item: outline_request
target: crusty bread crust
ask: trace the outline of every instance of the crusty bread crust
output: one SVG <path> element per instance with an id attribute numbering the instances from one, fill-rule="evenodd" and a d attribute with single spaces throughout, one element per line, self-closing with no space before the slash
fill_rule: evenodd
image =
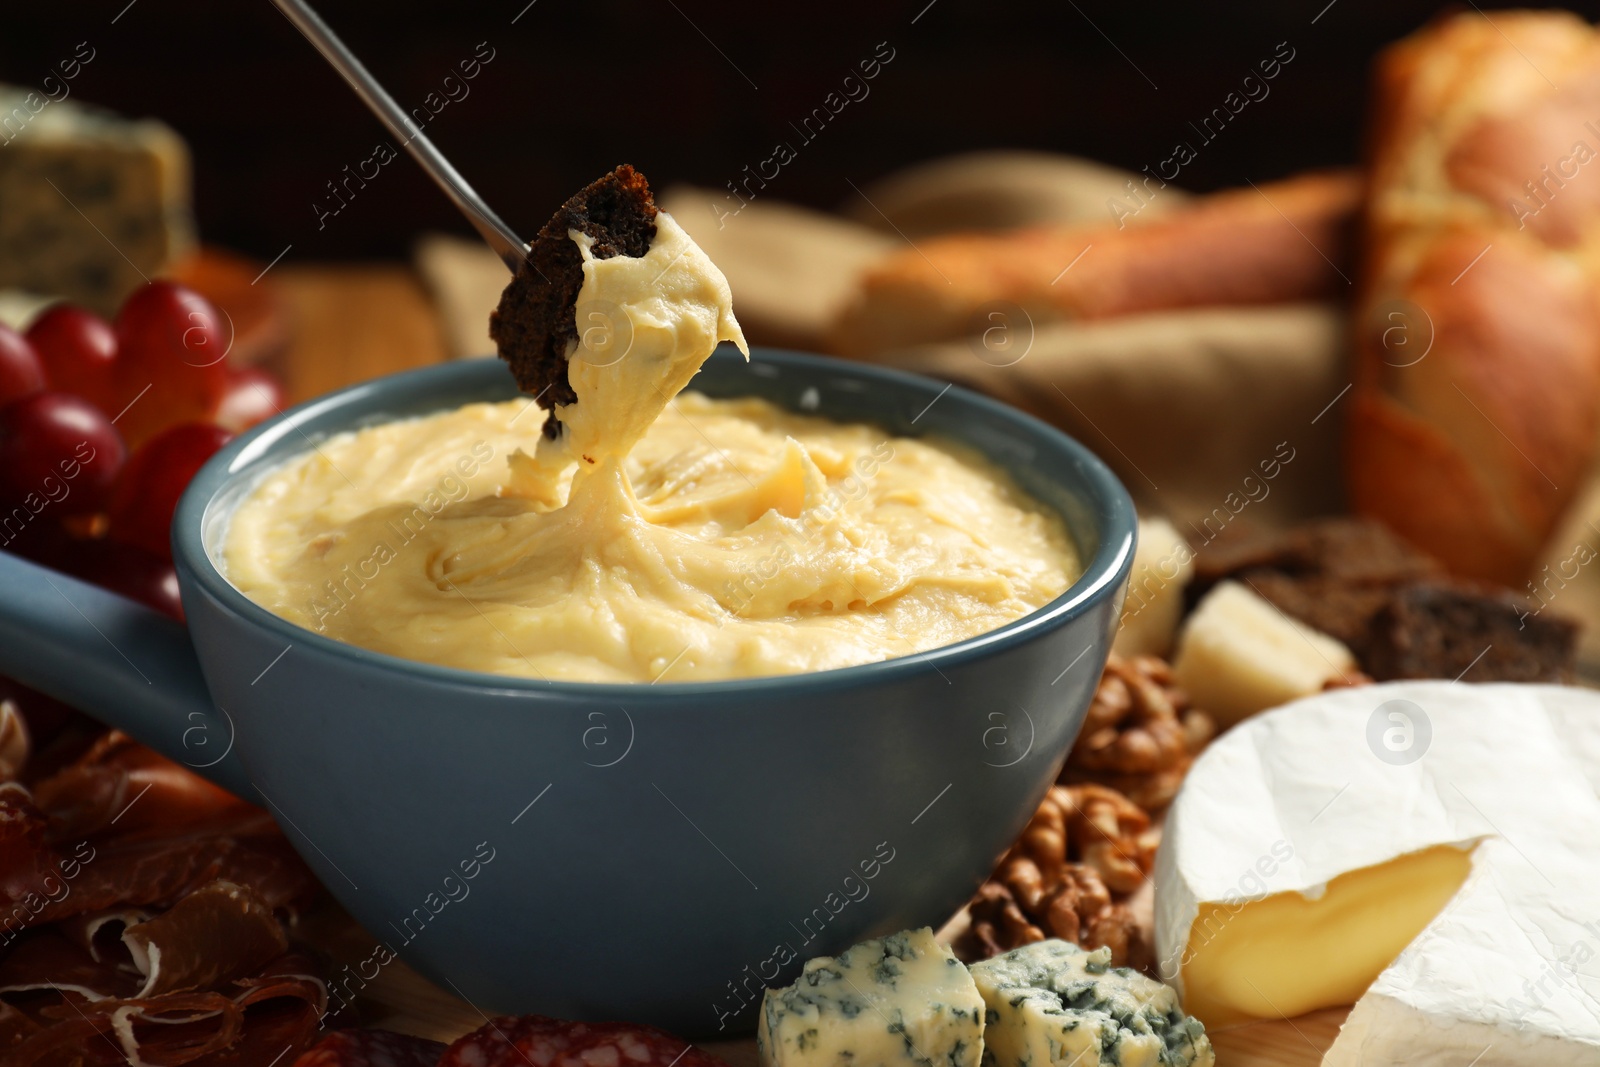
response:
<path id="1" fill-rule="evenodd" d="M 503 292 L 497 309 L 490 316 L 490 334 L 521 388 L 548 410 L 578 400 L 567 379 L 567 360 L 577 341 L 575 305 L 583 283 L 582 254 L 570 234 L 577 231 L 592 240 L 591 254 L 598 259 L 645 256 L 655 235 L 657 210 L 645 177 L 625 163 L 572 196 L 539 231 L 525 260 Z M 561 423 L 553 417 L 545 421 L 544 434 L 553 438 L 559 433 Z"/>
<path id="2" fill-rule="evenodd" d="M 1347 479 L 1354 508 L 1382 520 L 1464 576 L 1520 586 L 1560 516 L 1582 484 L 1600 429 L 1600 161 L 1580 164 L 1570 159 L 1579 141 L 1600 153 L 1600 38 L 1586 22 L 1565 13 L 1495 12 L 1492 23 L 1476 12 L 1443 19 L 1389 49 L 1378 62 L 1360 289 L 1355 324 L 1354 390 L 1348 405 Z M 1566 158 L 1567 178 L 1546 178 Z"/>
<path id="3" fill-rule="evenodd" d="M 842 310 L 830 333 L 830 347 L 842 354 L 857 356 L 982 332 L 985 312 L 1001 304 L 1023 309 L 1037 325 L 1054 320 L 1100 319 L 1142 312 L 1211 306 L 1249 306 L 1310 299 L 1348 292 L 1353 235 L 1362 181 L 1352 172 L 1317 173 L 1196 198 L 1185 208 L 1146 223 L 1042 227 L 1001 234 L 961 234 L 920 241 L 873 266 L 864 274 L 858 296 Z"/>

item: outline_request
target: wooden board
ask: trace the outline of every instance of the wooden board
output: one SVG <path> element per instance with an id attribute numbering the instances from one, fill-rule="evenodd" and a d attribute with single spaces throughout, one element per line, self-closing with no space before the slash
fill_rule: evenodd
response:
<path id="1" fill-rule="evenodd" d="M 1219 1031 L 1212 1035 L 1219 1067 L 1318 1067 L 1325 1051 L 1331 1046 L 1348 1011 L 1344 1008 L 1326 1010 L 1287 1020 L 1255 1023 Z"/>
<path id="2" fill-rule="evenodd" d="M 448 1042 L 484 1024 L 486 1016 L 466 1002 L 432 984 L 398 960 L 387 967 L 357 1001 L 372 1025 Z M 1331 1045 L 1346 1014 L 1346 1009 L 1332 1009 L 1289 1020 L 1255 1023 L 1212 1033 L 1219 1067 L 1318 1067 L 1327 1048 Z M 753 1038 L 730 1041 L 701 1041 L 696 1044 L 735 1067 L 756 1067 L 758 1062 Z"/>
<path id="3" fill-rule="evenodd" d="M 459 997 L 434 985 L 396 958 L 354 996 L 360 1023 L 447 1042 L 483 1025 L 487 1015 Z M 1290 1020 L 1255 1023 L 1212 1033 L 1220 1067 L 1318 1067 L 1346 1014 L 1345 1008 L 1314 1013 Z M 369 958 L 374 941 L 355 923 L 332 908 L 308 920 L 302 934 L 335 957 L 335 982 L 339 967 Z M 696 1044 L 735 1067 L 757 1067 L 758 1061 L 752 1038 L 729 1041 L 701 1041 Z M 538 961 L 530 960 L 528 966 L 538 966 Z"/>
<path id="4" fill-rule="evenodd" d="M 267 360 L 267 367 L 283 381 L 290 400 L 296 403 L 345 386 L 387 374 L 440 362 L 448 358 L 440 321 L 418 277 L 406 267 L 393 265 L 348 265 L 304 266 L 283 264 L 270 273 L 285 304 L 293 335 L 282 357 Z"/>

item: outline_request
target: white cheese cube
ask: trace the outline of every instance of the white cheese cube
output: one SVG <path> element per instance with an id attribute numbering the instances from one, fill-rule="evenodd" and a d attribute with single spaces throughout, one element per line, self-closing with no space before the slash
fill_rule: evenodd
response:
<path id="1" fill-rule="evenodd" d="M 1225 580 L 1205 595 L 1184 626 L 1173 663 L 1174 679 L 1187 692 L 1194 706 L 1210 713 L 1221 727 L 1230 726 L 1249 716 L 1322 690 L 1331 681 L 1357 671 L 1354 655 L 1338 640 L 1288 617 L 1281 610 L 1240 583 Z"/>
<path id="2" fill-rule="evenodd" d="M 1167 656 L 1183 612 L 1184 590 L 1192 575 L 1194 552 L 1169 522 L 1160 518 L 1140 518 L 1137 545 L 1113 651 L 1121 656 L 1152 655 Z"/>

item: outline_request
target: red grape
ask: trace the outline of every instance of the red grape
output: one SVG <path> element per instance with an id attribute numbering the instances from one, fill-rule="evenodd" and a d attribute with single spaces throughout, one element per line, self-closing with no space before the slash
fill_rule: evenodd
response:
<path id="1" fill-rule="evenodd" d="M 66 563 L 67 571 L 77 577 L 136 601 L 181 621 L 184 617 L 175 569 L 170 562 L 136 547 L 112 541 L 102 540 L 81 542 Z"/>
<path id="2" fill-rule="evenodd" d="M 122 306 L 115 324 L 118 349 L 115 377 L 119 399 L 127 406 L 122 432 L 134 446 L 174 423 L 209 419 L 223 398 L 228 386 L 227 352 L 232 342 L 232 327 L 204 297 L 190 289 L 168 281 L 155 281 L 134 292 Z"/>
<path id="3" fill-rule="evenodd" d="M 170 562 L 170 526 L 180 496 L 201 466 L 233 436 L 228 431 L 208 423 L 186 423 L 164 430 L 137 448 L 125 466 L 110 497 L 108 537 L 140 548 Z"/>
<path id="4" fill-rule="evenodd" d="M 59 392 L 40 392 L 0 407 L 0 503 L 8 510 L 20 506 L 36 515 L 48 508 L 55 518 L 92 513 L 101 507 L 125 459 L 125 448 L 115 428 L 100 410 L 81 397 Z"/>
<path id="5" fill-rule="evenodd" d="M 40 315 L 27 330 L 27 339 L 39 356 L 48 387 L 82 396 L 109 417 L 115 418 L 120 412 L 114 379 L 117 344 L 115 334 L 107 323 L 89 311 L 68 304 L 57 304 Z"/>
<path id="6" fill-rule="evenodd" d="M 282 410 L 285 400 L 282 387 L 275 378 L 260 369 L 252 367 L 230 368 L 228 390 L 215 412 L 215 421 L 224 427 L 237 433 L 268 419 Z"/>
<path id="7" fill-rule="evenodd" d="M 40 360 L 34 349 L 25 338 L 6 326 L 0 324 L 0 405 L 45 389 L 45 379 Z"/>

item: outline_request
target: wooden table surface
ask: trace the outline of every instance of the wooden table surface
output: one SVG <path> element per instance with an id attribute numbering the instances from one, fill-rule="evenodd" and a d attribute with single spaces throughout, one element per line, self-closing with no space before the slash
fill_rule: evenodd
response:
<path id="1" fill-rule="evenodd" d="M 449 358 L 440 323 L 428 294 L 414 272 L 402 265 L 359 264 L 332 266 L 283 266 L 271 275 L 288 314 L 291 340 L 286 350 L 267 364 L 286 385 L 289 400 L 296 403 L 350 384 L 398 371 L 432 364 Z M 354 998 L 361 1023 L 447 1042 L 482 1025 L 488 1018 L 480 1009 L 428 981 L 396 958 Z M 1221 1067 L 1316 1067 L 1347 1012 L 1340 1008 L 1289 1020 L 1240 1026 L 1212 1035 Z M 375 941 L 334 906 L 307 918 L 300 933 L 334 956 L 335 969 L 367 959 Z M 753 1040 L 699 1043 L 734 1067 L 758 1067 Z"/>
<path id="2" fill-rule="evenodd" d="M 285 383 L 290 401 L 297 403 L 340 387 L 398 371 L 432 364 L 449 358 L 439 319 L 416 273 L 402 264 L 356 264 L 316 266 L 281 266 L 269 275 L 285 306 L 291 338 L 288 349 L 266 365 Z"/>

